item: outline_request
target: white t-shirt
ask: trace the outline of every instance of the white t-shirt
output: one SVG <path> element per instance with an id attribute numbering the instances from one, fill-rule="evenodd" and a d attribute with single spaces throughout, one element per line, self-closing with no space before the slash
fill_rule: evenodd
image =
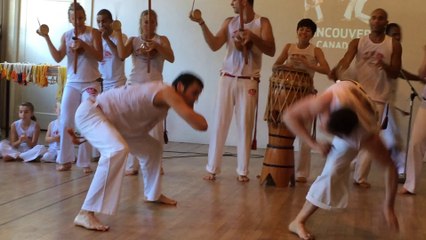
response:
<path id="1" fill-rule="evenodd" d="M 168 108 L 160 108 L 153 105 L 154 98 L 158 92 L 168 86 L 159 81 L 149 82 L 150 83 L 140 84 L 126 85 L 118 88 L 112 89 L 99 95 L 96 100 L 99 106 L 102 110 L 107 118 L 120 132 L 125 138 L 137 138 L 145 135 L 159 122 L 165 118 L 168 110 Z"/>

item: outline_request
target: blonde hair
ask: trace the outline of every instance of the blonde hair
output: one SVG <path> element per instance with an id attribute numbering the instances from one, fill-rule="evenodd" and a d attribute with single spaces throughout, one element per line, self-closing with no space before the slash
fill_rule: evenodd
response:
<path id="1" fill-rule="evenodd" d="M 139 23 L 139 28 L 140 34 L 143 34 L 143 30 L 141 25 L 142 25 L 141 23 L 143 19 L 144 16 L 148 16 L 149 12 L 152 18 L 153 16 L 153 21 L 154 19 L 156 23 L 156 27 L 158 24 L 158 20 L 157 15 L 155 11 L 151 9 L 152 10 L 146 10 L 142 11 L 140 16 Z"/>

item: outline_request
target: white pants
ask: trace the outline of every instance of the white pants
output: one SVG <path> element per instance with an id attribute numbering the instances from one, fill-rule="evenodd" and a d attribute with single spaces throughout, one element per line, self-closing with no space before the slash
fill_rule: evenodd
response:
<path id="1" fill-rule="evenodd" d="M 355 163 L 355 168 L 354 175 L 353 177 L 355 182 L 360 183 L 367 182 L 368 174 L 369 174 L 372 162 L 372 159 L 369 153 L 365 150 L 361 149 L 358 154 L 358 156 L 354 159 Z M 383 113 L 385 108 L 385 104 L 380 104 L 376 103 L 375 105 L 379 114 L 379 119 L 380 119 L 384 118 Z M 382 121 L 379 122 L 382 123 Z"/>
<path id="2" fill-rule="evenodd" d="M 6 157 L 6 156 L 10 157 L 14 159 L 20 158 L 25 162 L 33 161 L 34 160 L 38 157 L 43 155 L 47 150 L 45 146 L 41 145 L 37 145 L 32 148 L 27 150 L 23 152 L 18 151 L 17 149 L 13 148 L 8 140 L 3 140 L 1 141 L 0 142 L 0 153 L 2 157 Z"/>
<path id="3" fill-rule="evenodd" d="M 333 147 L 328 155 L 323 171 L 317 178 L 310 188 L 306 198 L 309 202 L 318 207 L 323 209 L 344 208 L 347 206 L 349 194 L 350 164 L 351 162 L 357 154 L 358 150 L 352 147 L 344 140 L 334 136 L 332 143 Z"/>
<path id="4" fill-rule="evenodd" d="M 381 131 L 381 137 L 387 149 L 390 150 L 391 157 L 396 167 L 399 175 L 405 172 L 406 149 L 403 147 L 402 138 L 400 130 L 400 125 L 397 118 L 396 114 L 397 114 L 395 107 L 390 107 L 388 115 L 388 123 L 387 128 Z"/>
<path id="5" fill-rule="evenodd" d="M 413 124 L 410 139 L 408 152 L 406 177 L 406 181 L 404 185 L 405 190 L 406 188 L 410 193 L 415 193 L 419 182 L 423 163 L 426 159 L 426 130 L 425 126 L 426 120 L 426 101 L 423 101 L 421 106 L 418 109 L 415 120 Z"/>
<path id="6" fill-rule="evenodd" d="M 59 151 L 57 150 L 51 150 L 49 149 L 46 153 L 45 152 L 40 160 L 44 162 L 56 162 L 56 159 Z"/>
<path id="7" fill-rule="evenodd" d="M 308 144 L 307 144 L 299 138 L 298 137 L 300 149 L 294 153 L 295 161 L 295 174 L 296 178 L 299 177 L 309 178 L 310 173 L 311 153 L 311 149 Z M 309 123 L 305 123 L 305 128 L 308 129 L 312 129 L 313 122 L 307 122 Z"/>
<path id="8" fill-rule="evenodd" d="M 158 142 L 147 134 L 141 133 L 141 136 L 136 139 L 124 139 L 116 128 L 108 120 L 102 111 L 90 100 L 82 103 L 76 113 L 76 123 L 82 135 L 95 147 L 99 150 L 101 154 L 97 168 L 82 208 L 84 210 L 97 212 L 105 214 L 114 214 L 117 210 L 126 161 L 129 151 L 140 161 L 144 179 L 144 190 L 147 200 L 158 200 L 161 194 L 160 162 L 162 151 Z"/>
<path id="9" fill-rule="evenodd" d="M 61 105 L 60 124 L 59 128 L 60 142 L 60 148 L 61 150 L 58 154 L 56 161 L 58 164 L 62 164 L 71 162 L 75 160 L 75 156 L 74 145 L 72 142 L 71 137 L 68 135 L 67 130 L 69 128 L 75 129 L 74 117 L 76 110 L 82 101 L 83 101 L 94 95 L 89 94 L 86 90 L 90 88 L 95 88 L 99 93 L 100 89 L 100 82 L 92 82 L 90 83 L 67 83 L 64 88 L 62 100 Z M 89 167 L 92 156 L 92 149 L 91 145 L 87 142 L 79 145 L 77 160 L 77 167 Z"/>
<path id="10" fill-rule="evenodd" d="M 161 149 L 165 148 L 164 147 L 164 125 L 164 121 L 162 121 L 158 123 L 157 124 L 149 133 L 150 137 L 151 136 L 158 141 L 161 145 Z M 127 170 L 131 171 L 134 170 L 138 170 L 140 167 L 139 161 L 136 158 L 136 157 L 131 154 L 130 153 L 127 160 L 126 169 Z"/>
<path id="11" fill-rule="evenodd" d="M 257 105 L 258 83 L 256 80 L 244 79 L 238 79 L 226 76 L 222 76 L 219 81 L 219 91 L 216 100 L 216 105 L 210 140 L 208 156 L 208 163 L 205 169 L 210 173 L 220 173 L 223 152 L 225 143 L 233 113 L 235 113 L 237 133 L 238 140 L 237 147 L 237 167 L 236 171 L 238 175 L 248 176 L 251 145 L 255 111 Z"/>

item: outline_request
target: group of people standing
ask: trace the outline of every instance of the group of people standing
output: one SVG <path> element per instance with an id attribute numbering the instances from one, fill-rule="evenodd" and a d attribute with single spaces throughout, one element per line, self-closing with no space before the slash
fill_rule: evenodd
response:
<path id="1" fill-rule="evenodd" d="M 142 12 L 139 21 L 140 35 L 128 38 L 117 28 L 113 27 L 113 20 L 110 12 L 104 8 L 97 15 L 98 30 L 85 25 L 86 15 L 81 5 L 71 4 L 68 13 L 69 20 L 75 28 L 64 33 L 58 50 L 52 43 L 47 33 L 37 32 L 46 39 L 52 57 L 59 62 L 67 55 L 68 78 L 64 91 L 61 108 L 59 133 L 61 137 L 59 154 L 57 158 L 58 171 L 70 170 L 74 155 L 74 144 L 79 140 L 72 134 L 67 134 L 68 129 L 77 129 L 87 141 L 79 145 L 77 165 L 90 172 L 91 146 L 99 150 L 101 156 L 92 182 L 81 210 L 75 219 L 75 224 L 88 229 L 105 231 L 110 228 L 98 220 L 94 213 L 113 214 L 117 209 L 123 176 L 135 174 L 141 169 L 144 179 L 144 193 L 147 201 L 175 205 L 176 201 L 161 194 L 161 160 L 163 148 L 163 121 L 170 107 L 196 130 L 206 131 L 207 123 L 203 116 L 193 111 L 193 106 L 204 86 L 202 81 L 194 74 L 182 74 L 169 86 L 163 83 L 163 66 L 165 61 L 174 63 L 174 54 L 168 37 L 156 34 L 157 16 L 154 10 Z M 334 68 L 330 69 L 322 50 L 310 43 L 316 31 L 316 23 L 309 19 L 303 19 L 296 25 L 297 43 L 287 43 L 274 64 L 274 68 L 282 65 L 306 71 L 312 79 L 316 72 L 328 75 L 332 81 L 349 79 L 344 75 L 354 58 L 356 71 L 353 81 L 339 81 L 318 96 L 306 97 L 287 110 L 283 120 L 291 131 L 302 140 L 300 156 L 296 158 L 296 181 L 305 183 L 309 176 L 310 149 L 316 150 L 328 158 L 323 172 L 314 182 L 307 196 L 305 205 L 288 228 L 302 239 L 314 239 L 305 226 L 305 222 L 319 208 L 331 209 L 345 207 L 348 199 L 348 183 L 351 162 L 355 161 L 354 183 L 363 187 L 369 187 L 367 177 L 372 160 L 377 160 L 386 172 L 386 193 L 384 211 L 386 219 L 392 228 L 398 228 L 398 222 L 393 211 L 397 184 L 397 171 L 389 153 L 391 146 L 380 135 L 381 120 L 386 119 L 389 106 L 395 90 L 395 79 L 400 75 L 402 48 L 399 40 L 385 35 L 389 17 L 384 9 L 375 9 L 369 20 L 371 34 L 352 40 L 346 53 Z M 209 146 L 205 180 L 214 181 L 220 172 L 224 146 L 233 114 L 236 119 L 238 140 L 237 151 L 237 181 L 248 182 L 250 152 L 259 94 L 259 83 L 263 55 L 274 57 L 276 50 L 272 27 L 268 18 L 258 15 L 253 8 L 254 0 L 232 0 L 231 5 L 237 15 L 225 19 L 217 34 L 213 34 L 200 14 L 190 13 L 189 18 L 200 26 L 204 39 L 212 51 L 216 51 L 226 45 L 227 51 L 220 71 L 219 84 Z M 426 145 L 425 132 L 415 131 L 410 142 L 407 167 L 407 181 L 403 189 L 403 193 L 414 193 Z M 311 137 L 310 130 L 313 119 L 321 115 L 321 129 L 334 136 L 332 143 L 322 143 Z M 417 114 L 414 126 L 424 123 L 426 91 L 425 87 L 422 105 Z M 133 66 L 127 82 L 124 71 L 124 60 L 131 55 Z M 426 77 L 426 59 L 417 80 Z"/>

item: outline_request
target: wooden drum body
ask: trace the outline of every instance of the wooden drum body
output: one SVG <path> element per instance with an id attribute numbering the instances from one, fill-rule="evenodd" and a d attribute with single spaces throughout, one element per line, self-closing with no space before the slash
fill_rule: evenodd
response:
<path id="1" fill-rule="evenodd" d="M 267 180 L 268 184 L 274 184 L 278 187 L 287 187 L 289 184 L 294 185 L 294 156 L 293 145 L 295 137 L 287 128 L 282 120 L 282 117 L 286 108 L 302 98 L 314 93 L 313 81 L 309 74 L 303 71 L 298 70 L 286 67 L 279 67 L 274 70 L 270 80 L 268 100 L 264 118 L 268 123 L 268 129 L 269 133 L 267 149 L 266 150 L 260 180 L 261 185 Z"/>

